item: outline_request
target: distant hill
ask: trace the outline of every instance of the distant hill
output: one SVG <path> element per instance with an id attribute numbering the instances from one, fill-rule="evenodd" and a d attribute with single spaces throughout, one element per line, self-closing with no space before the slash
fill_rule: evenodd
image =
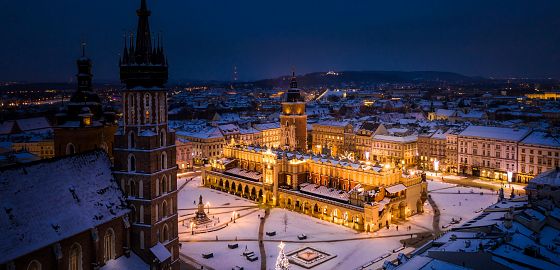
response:
<path id="1" fill-rule="evenodd" d="M 432 82 L 446 82 L 450 83 L 479 81 L 483 79 L 478 77 L 470 77 L 451 72 L 429 71 L 413 71 L 409 72 L 403 71 L 343 71 L 339 72 L 316 72 L 298 76 L 298 84 L 303 87 L 332 86 L 357 85 L 363 85 L 385 83 L 409 83 Z M 260 80 L 250 83 L 257 87 L 269 88 L 270 87 L 287 87 L 289 84 L 289 76 L 283 76 L 277 78 Z"/>

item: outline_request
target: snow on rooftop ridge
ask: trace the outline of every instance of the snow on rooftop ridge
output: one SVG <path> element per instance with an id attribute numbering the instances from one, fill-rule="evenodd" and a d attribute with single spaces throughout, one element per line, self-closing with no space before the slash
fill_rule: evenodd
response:
<path id="1" fill-rule="evenodd" d="M 548 133 L 535 131 L 531 133 L 531 134 L 521 141 L 522 144 L 539 145 L 549 146 L 554 147 L 560 147 L 560 142 L 559 138 L 555 137 L 554 137 Z"/>
<path id="2" fill-rule="evenodd" d="M 476 137 L 488 138 L 492 139 L 514 141 L 520 141 L 526 137 L 531 131 L 528 129 L 523 129 L 501 127 L 481 126 L 476 126 L 472 125 L 469 126 L 459 134 L 459 136 Z"/>
<path id="3" fill-rule="evenodd" d="M 101 270 L 149 270 L 150 268 L 148 264 L 147 264 L 139 257 L 133 252 L 131 252 L 129 257 L 125 256 L 121 256 L 116 259 L 107 261 L 104 266 L 99 269 Z"/>
<path id="4" fill-rule="evenodd" d="M 536 176 L 536 177 L 529 181 L 528 187 L 530 187 L 534 185 L 543 185 L 556 186 L 560 186 L 560 169 L 553 169 L 544 172 Z"/>
<path id="5" fill-rule="evenodd" d="M 110 161 L 106 153 L 101 150 L 57 159 L 44 160 L 28 164 L 4 168 L 0 173 L 0 229 L 0 244 L 1 264 L 92 228 L 124 215 L 130 211 L 126 206 L 124 197 L 112 174 Z"/>
<path id="6" fill-rule="evenodd" d="M 164 262 L 165 261 L 171 257 L 171 255 L 168 249 L 159 242 L 157 244 L 150 248 L 150 250 L 153 254 L 160 262 Z"/>

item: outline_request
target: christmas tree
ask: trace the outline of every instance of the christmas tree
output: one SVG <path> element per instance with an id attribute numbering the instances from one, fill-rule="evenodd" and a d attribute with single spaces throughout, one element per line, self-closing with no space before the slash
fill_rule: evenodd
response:
<path id="1" fill-rule="evenodd" d="M 277 258 L 275 266 L 275 270 L 289 270 L 290 268 L 290 266 L 289 261 L 284 252 L 284 249 L 285 245 L 282 241 L 279 246 L 280 250 L 279 254 Z"/>

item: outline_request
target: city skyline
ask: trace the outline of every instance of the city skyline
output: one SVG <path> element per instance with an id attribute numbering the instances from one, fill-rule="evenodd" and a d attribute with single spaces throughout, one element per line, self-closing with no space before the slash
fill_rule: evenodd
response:
<path id="1" fill-rule="evenodd" d="M 434 70 L 455 72 L 470 76 L 499 77 L 560 77 L 560 70 L 557 66 L 560 56 L 554 45 L 560 41 L 560 35 L 556 30 L 560 23 L 554 14 L 560 4 L 552 1 L 541 1 L 537 4 L 518 1 L 503 3 L 481 1 L 454 3 L 437 2 L 365 3 L 339 4 L 325 1 L 321 4 L 288 2 L 278 6 L 250 1 L 241 3 L 169 2 L 149 1 L 153 11 L 166 15 L 154 18 L 151 30 L 156 34 L 162 31 L 170 64 L 170 77 L 172 82 L 191 80 L 232 80 L 235 65 L 241 81 L 269 78 L 284 75 L 295 65 L 299 74 L 317 71 L 338 70 Z M 80 44 L 83 40 L 88 44 L 87 53 L 92 59 L 96 82 L 117 81 L 118 60 L 124 33 L 134 30 L 133 15 L 121 11 L 135 8 L 135 1 L 114 3 L 109 1 L 83 2 L 58 1 L 54 3 L 37 3 L 25 6 L 14 2 L 4 3 L 2 20 L 5 27 L 0 31 L 7 39 L 0 46 L 0 56 L 3 68 L 0 80 L 16 80 L 32 82 L 72 82 L 74 75 L 74 59 L 81 54 Z M 124 25 L 118 29 L 112 25 Z"/>

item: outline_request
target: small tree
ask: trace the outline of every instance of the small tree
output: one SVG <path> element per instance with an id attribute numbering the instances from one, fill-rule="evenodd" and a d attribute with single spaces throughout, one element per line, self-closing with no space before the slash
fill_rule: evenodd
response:
<path id="1" fill-rule="evenodd" d="M 288 223 L 288 217 L 286 212 L 283 217 L 284 230 L 286 233 L 287 229 Z"/>
<path id="2" fill-rule="evenodd" d="M 290 264 L 288 259 L 284 252 L 284 249 L 285 245 L 282 241 L 279 246 L 280 250 L 275 265 L 275 270 L 289 270 L 290 268 Z"/>

